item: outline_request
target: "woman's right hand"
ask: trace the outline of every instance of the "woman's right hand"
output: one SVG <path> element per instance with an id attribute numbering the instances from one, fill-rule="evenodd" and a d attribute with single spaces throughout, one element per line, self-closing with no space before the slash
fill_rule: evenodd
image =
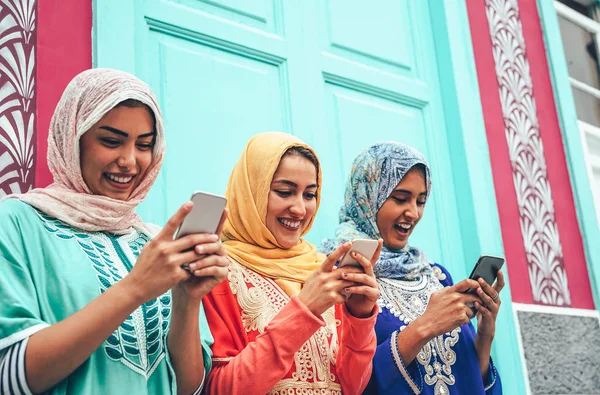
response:
<path id="1" fill-rule="evenodd" d="M 476 293 L 472 294 L 464 292 L 472 288 L 476 291 L 480 286 L 476 280 L 466 279 L 452 286 L 444 288 L 431 294 L 427 307 L 424 313 L 411 324 L 419 324 L 425 329 L 425 333 L 428 340 L 451 331 L 460 326 L 467 324 L 475 314 L 472 308 L 466 304 L 471 303 L 479 302 L 480 298 Z"/>
<path id="2" fill-rule="evenodd" d="M 182 265 L 197 261 L 204 256 L 214 253 L 220 246 L 218 242 L 218 236 L 214 234 L 194 234 L 173 240 L 174 234 L 186 216 L 192 209 L 193 203 L 189 201 L 182 205 L 155 237 L 145 245 L 133 268 L 128 276 L 124 279 L 143 303 L 153 299 L 163 294 L 177 284 L 191 276 L 189 272 L 183 269 Z M 203 243 L 203 255 L 198 254 L 194 247 Z"/>
<path id="3" fill-rule="evenodd" d="M 298 297 L 308 308 L 315 316 L 319 316 L 332 306 L 336 304 L 344 303 L 347 298 L 340 293 L 347 286 L 353 285 L 354 282 L 343 280 L 342 276 L 345 271 L 343 269 L 333 270 L 335 264 L 352 246 L 352 242 L 347 242 L 339 247 L 329 255 L 319 268 L 308 277 Z"/>

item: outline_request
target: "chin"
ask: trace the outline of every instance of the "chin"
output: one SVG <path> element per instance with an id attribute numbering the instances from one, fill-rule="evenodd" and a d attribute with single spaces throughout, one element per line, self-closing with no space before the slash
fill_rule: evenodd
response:
<path id="1" fill-rule="evenodd" d="M 400 250 L 404 248 L 407 244 L 407 241 L 402 242 L 398 241 L 395 241 L 391 243 L 386 243 L 384 242 L 385 247 L 391 250 Z"/>
<path id="2" fill-rule="evenodd" d="M 117 194 L 113 193 L 100 193 L 99 195 L 105 196 L 116 200 L 126 201 L 129 198 L 130 194 L 128 193 Z"/>
<path id="3" fill-rule="evenodd" d="M 278 241 L 282 248 L 287 249 L 293 248 L 293 247 L 299 243 L 299 239 L 295 239 L 297 240 L 286 240 Z"/>

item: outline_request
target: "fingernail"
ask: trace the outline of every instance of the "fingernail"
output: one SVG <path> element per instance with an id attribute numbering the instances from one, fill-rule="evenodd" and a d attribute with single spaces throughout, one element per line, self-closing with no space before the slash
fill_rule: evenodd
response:
<path id="1" fill-rule="evenodd" d="M 187 267 L 189 267 L 190 271 L 194 271 L 196 268 L 196 264 L 191 264 Z"/>
<path id="2" fill-rule="evenodd" d="M 484 284 L 484 280 L 481 278 L 478 280 L 480 284 Z"/>
<path id="3" fill-rule="evenodd" d="M 192 201 L 188 201 L 186 202 L 185 202 L 183 206 L 184 206 L 185 209 L 189 209 L 193 206 L 193 202 Z"/>
<path id="4" fill-rule="evenodd" d="M 356 258 L 358 254 L 355 252 L 353 252 L 351 253 L 352 257 Z"/>
<path id="5" fill-rule="evenodd" d="M 196 253 L 199 254 L 203 254 L 205 250 L 206 249 L 202 246 L 197 246 L 196 249 Z"/>
<path id="6" fill-rule="evenodd" d="M 219 237 L 215 234 L 213 234 L 209 236 L 209 240 L 215 242 L 219 240 Z"/>

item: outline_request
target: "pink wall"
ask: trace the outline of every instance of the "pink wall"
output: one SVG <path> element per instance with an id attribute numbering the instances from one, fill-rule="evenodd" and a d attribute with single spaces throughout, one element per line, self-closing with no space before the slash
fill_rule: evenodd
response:
<path id="1" fill-rule="evenodd" d="M 52 182 L 52 177 L 48 169 L 46 160 L 48 128 L 55 107 L 64 89 L 70 80 L 78 73 L 92 67 L 92 0 L 71 0 L 51 1 L 41 0 L 38 5 L 38 41 L 37 56 L 38 60 L 37 77 L 38 84 L 37 109 L 37 159 L 35 187 L 43 187 Z"/>
<path id="2" fill-rule="evenodd" d="M 555 216 L 559 227 L 565 265 L 570 287 L 573 307 L 594 309 L 593 297 L 588 274 L 582 238 L 577 218 L 573 193 L 567 166 L 561 131 L 554 98 L 543 35 L 536 2 L 527 0 L 519 0 L 524 34 L 527 44 L 528 57 L 532 70 L 532 79 L 535 90 L 535 98 L 537 105 L 541 134 L 545 150 L 546 161 L 548 168 L 548 177 L 552 186 L 552 194 L 555 207 Z"/>
<path id="3" fill-rule="evenodd" d="M 520 218 L 512 175 L 508 147 L 505 135 L 505 125 L 500 100 L 498 93 L 499 87 L 497 79 L 492 51 L 492 45 L 484 1 L 468 2 L 468 9 L 472 40 L 481 95 L 481 99 L 493 173 L 497 202 L 499 213 L 506 260 L 511 283 L 511 293 L 513 301 L 525 303 L 533 303 L 532 293 L 527 270 L 527 263 L 523 240 L 519 223 Z"/>
<path id="4" fill-rule="evenodd" d="M 539 18 L 535 0 L 508 1 L 468 1 L 468 9 L 480 89 L 506 257 L 511 283 L 512 298 L 516 302 L 560 305 L 588 309 L 594 307 L 581 236 L 577 220 L 572 192 L 555 105 Z M 531 273 L 539 273 L 539 263 L 552 274 L 545 285 L 535 281 Z M 562 289 L 551 284 L 556 279 L 566 278 L 568 285 Z M 515 182 L 520 175 L 532 175 L 530 184 Z M 540 300 L 540 292 L 543 288 L 545 295 L 556 294 L 552 299 Z M 557 257 L 548 252 L 540 262 L 539 251 L 559 252 Z M 531 233 L 526 231 L 536 228 L 532 223 L 544 228 Z M 521 143 L 514 136 L 529 136 Z M 551 197 L 543 202 L 538 199 L 546 196 Z M 551 194 L 543 192 L 549 186 Z M 543 156 L 536 155 L 543 148 Z M 526 246 L 533 252 L 528 255 Z"/>

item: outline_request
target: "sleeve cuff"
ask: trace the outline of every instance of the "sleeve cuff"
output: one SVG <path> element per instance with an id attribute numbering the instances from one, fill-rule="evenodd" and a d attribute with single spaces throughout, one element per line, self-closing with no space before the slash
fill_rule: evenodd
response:
<path id="1" fill-rule="evenodd" d="M 355 317 L 350 313 L 345 304 L 342 304 L 342 314 L 344 325 L 343 338 L 346 346 L 357 350 L 367 348 L 371 342 L 376 348 L 376 339 L 374 329 L 378 314 L 379 308 L 377 304 L 374 307 L 369 317 L 363 318 Z"/>
<path id="2" fill-rule="evenodd" d="M 497 378 L 497 371 L 493 362 L 492 358 L 490 358 L 489 368 L 488 373 L 488 378 L 484 384 L 484 388 L 486 392 L 490 390 L 496 384 Z"/>
<path id="3" fill-rule="evenodd" d="M 346 304 L 344 302 L 343 306 L 343 310 L 345 318 L 351 322 L 355 323 L 358 325 L 363 325 L 366 323 L 373 322 L 373 326 L 376 321 L 379 311 L 379 307 L 377 303 L 374 305 L 373 309 L 368 317 L 361 318 L 353 316 L 347 308 Z"/>
<path id="4" fill-rule="evenodd" d="M 201 382 L 199 386 L 192 394 L 193 395 L 200 395 L 203 389 L 206 377 L 208 372 L 205 369 L 205 372 Z"/>
<path id="5" fill-rule="evenodd" d="M 275 343 L 279 353 L 283 355 L 293 355 L 318 329 L 326 324 L 321 316 L 315 316 L 295 295 L 272 320 L 265 328 L 264 333 L 269 333 Z"/>
<path id="6" fill-rule="evenodd" d="M 31 395 L 32 393 L 28 386 L 26 379 L 25 360 L 25 353 L 27 344 L 29 337 L 26 338 L 18 342 L 3 350 L 0 350 L 0 392 L 4 393 L 5 389 L 9 391 L 7 393 L 19 395 L 23 394 L 27 395 Z"/>
<path id="7" fill-rule="evenodd" d="M 317 328 L 321 326 L 327 325 L 322 316 L 318 316 L 314 315 L 302 301 L 295 294 L 290 300 L 290 301 L 280 312 L 274 319 L 295 316 L 299 313 L 298 318 L 303 317 L 309 321 Z M 285 313 L 281 313 L 285 311 Z"/>
<path id="8" fill-rule="evenodd" d="M 394 361 L 398 370 L 411 389 L 412 389 L 413 393 L 417 395 L 421 393 L 423 388 L 423 378 L 420 371 L 417 366 L 415 374 L 419 379 L 419 386 L 411 376 L 402 359 L 398 347 L 398 331 L 394 331 L 390 337 L 390 347 L 393 358 Z"/>

